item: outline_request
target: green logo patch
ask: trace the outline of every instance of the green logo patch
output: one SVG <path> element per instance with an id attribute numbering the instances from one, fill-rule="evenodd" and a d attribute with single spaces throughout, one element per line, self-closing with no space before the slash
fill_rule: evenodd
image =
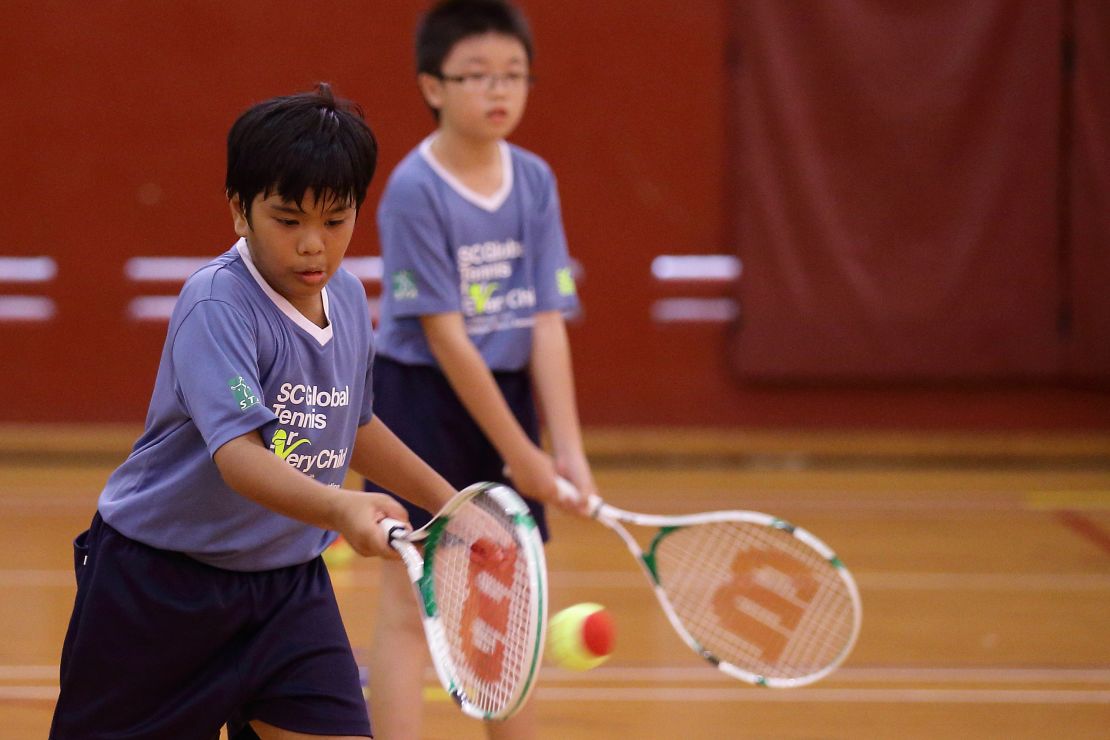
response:
<path id="1" fill-rule="evenodd" d="M 260 399 L 246 383 L 242 376 L 236 376 L 228 381 L 228 385 L 241 411 L 244 411 L 257 404 L 260 403 Z"/>
<path id="2" fill-rule="evenodd" d="M 394 298 L 398 300 L 411 300 L 418 297 L 418 292 L 414 276 L 412 270 L 403 270 L 392 273 L 391 277 L 392 294 Z"/>
<path id="3" fill-rule="evenodd" d="M 556 276 L 557 288 L 560 295 L 565 296 L 570 296 L 576 294 L 576 285 L 570 268 L 562 268 L 556 271 Z"/>

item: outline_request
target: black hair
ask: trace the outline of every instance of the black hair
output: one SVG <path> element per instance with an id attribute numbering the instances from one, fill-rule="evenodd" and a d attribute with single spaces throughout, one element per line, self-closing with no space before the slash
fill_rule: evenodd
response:
<path id="1" fill-rule="evenodd" d="M 237 195 L 249 224 L 251 204 L 259 193 L 268 198 L 273 192 L 301 207 L 306 192 L 311 190 L 315 196 L 341 203 L 353 202 L 357 210 L 362 204 L 376 168 L 378 151 L 377 142 L 359 107 L 350 101 L 336 98 L 329 84 L 320 82 L 313 91 L 272 98 L 252 106 L 235 121 L 228 135 L 228 152 L 225 191 L 229 199 Z"/>
<path id="2" fill-rule="evenodd" d="M 504 0 L 446 0 L 435 5 L 422 19 L 417 29 L 415 43 L 417 72 L 438 76 L 442 74 L 443 61 L 458 42 L 466 38 L 491 32 L 514 37 L 523 45 L 530 64 L 533 58 L 533 41 L 527 20 L 519 9 Z"/>

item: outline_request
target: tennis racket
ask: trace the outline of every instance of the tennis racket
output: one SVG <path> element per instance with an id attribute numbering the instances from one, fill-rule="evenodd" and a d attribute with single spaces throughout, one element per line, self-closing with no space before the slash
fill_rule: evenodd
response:
<path id="1" fill-rule="evenodd" d="M 385 519 L 380 523 L 405 566 L 416 596 L 434 668 L 442 685 L 468 716 L 484 720 L 504 720 L 522 707 L 534 684 L 542 657 L 547 621 L 547 573 L 541 538 L 526 505 L 514 491 L 501 484 L 477 483 L 454 496 L 428 524 L 415 532 L 398 520 Z M 415 545 L 422 542 L 423 554 Z"/>
<path id="2" fill-rule="evenodd" d="M 834 552 L 814 535 L 781 519 L 765 514 L 747 511 L 719 511 L 677 516 L 650 515 L 618 509 L 591 495 L 589 514 L 620 536 L 652 584 L 655 595 L 672 626 L 691 649 L 726 674 L 757 685 L 782 688 L 808 685 L 828 675 L 845 659 L 853 647 L 861 625 L 862 608 L 855 580 Z M 570 482 L 559 478 L 560 496 L 576 502 L 582 497 Z M 622 523 L 644 528 L 643 539 L 649 542 L 645 550 Z"/>

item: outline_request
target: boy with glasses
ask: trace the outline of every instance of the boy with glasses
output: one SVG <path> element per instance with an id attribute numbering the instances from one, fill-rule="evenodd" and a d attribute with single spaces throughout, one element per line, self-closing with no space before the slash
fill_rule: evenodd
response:
<path id="1" fill-rule="evenodd" d="M 510 470 L 513 484 L 527 498 L 546 541 L 548 531 L 541 501 L 557 503 L 556 474 L 567 477 L 586 495 L 596 491 L 582 445 L 564 314 L 578 308 L 554 177 L 542 159 L 505 141 L 521 120 L 531 83 L 532 39 L 525 20 L 518 10 L 502 0 L 449 0 L 436 5 L 421 21 L 416 37 L 417 83 L 438 127 L 393 171 L 377 213 L 385 271 L 374 382 L 375 412 L 414 451 L 453 484 L 463 486 L 478 480 L 504 480 Z M 419 738 L 425 661 L 411 658 L 426 653 L 420 622 L 403 567 L 390 562 L 382 568 L 382 591 L 371 658 L 370 701 L 376 725 L 387 740 Z M 488 726 L 491 738 L 521 738 L 534 736 L 534 713 L 527 708 L 509 721 Z M 548 429 L 553 456 L 541 450 L 533 388 Z M 430 514 L 404 501 L 414 528 L 427 522 Z M 579 513 L 582 505 L 567 503 L 564 508 Z"/>

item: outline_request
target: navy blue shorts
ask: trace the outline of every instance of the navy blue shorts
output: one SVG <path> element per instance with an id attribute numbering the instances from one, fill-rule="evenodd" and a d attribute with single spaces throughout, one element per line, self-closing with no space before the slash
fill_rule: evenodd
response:
<path id="1" fill-rule="evenodd" d="M 371 736 L 369 717 L 350 645 L 326 568 L 320 558 L 301 565 L 261 572 L 236 572 L 210 567 L 179 553 L 152 548 L 127 538 L 96 515 L 89 530 L 75 540 L 76 600 L 61 656 L 61 688 L 50 736 L 54 740 L 126 738 L 130 740 L 216 740 L 221 726 L 229 722 L 233 731 L 254 718 L 291 731 L 313 734 Z"/>
<path id="2" fill-rule="evenodd" d="M 480 481 L 510 483 L 503 474 L 504 463 L 496 450 L 467 411 L 441 371 L 436 367 L 403 364 L 380 356 L 375 360 L 373 374 L 374 412 L 403 442 L 458 490 Z M 539 425 L 528 372 L 495 372 L 494 377 L 512 412 L 533 442 L 539 445 Z M 542 504 L 532 499 L 525 498 L 545 543 L 549 537 L 545 512 Z M 397 497 L 408 512 L 413 529 L 419 528 L 431 519 L 429 512 Z M 367 481 L 366 490 L 389 492 Z"/>

